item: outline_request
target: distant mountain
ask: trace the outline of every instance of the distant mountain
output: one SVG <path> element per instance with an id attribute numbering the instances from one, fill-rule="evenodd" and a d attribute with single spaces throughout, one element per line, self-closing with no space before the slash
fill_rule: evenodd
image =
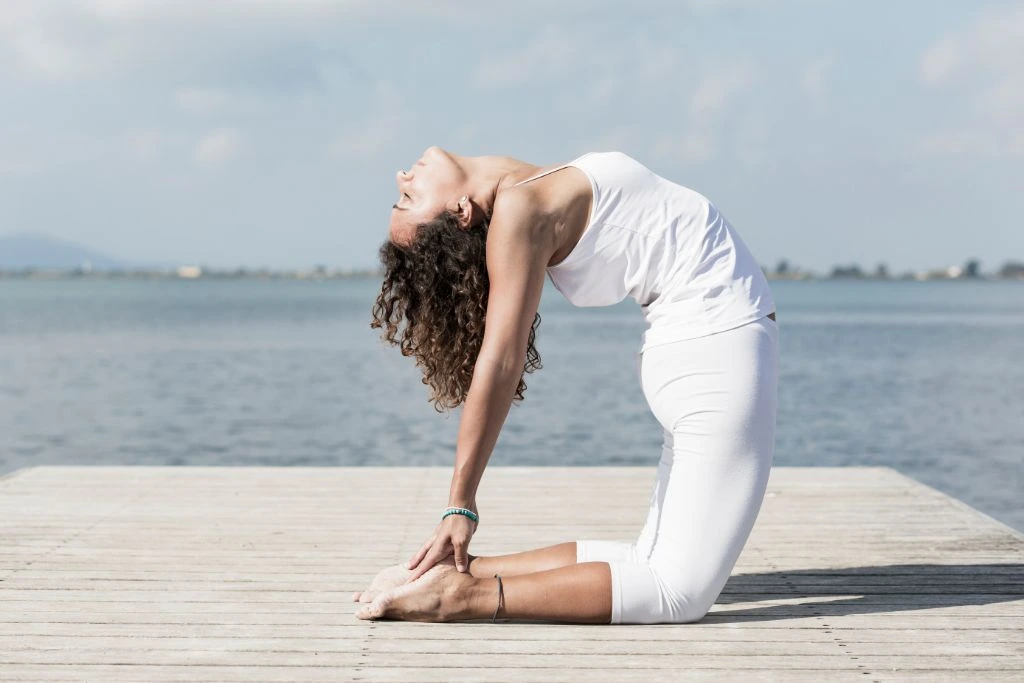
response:
<path id="1" fill-rule="evenodd" d="M 127 261 L 106 255 L 74 243 L 65 241 L 40 233 L 19 233 L 15 234 L 0 235 L 0 269 L 11 269 L 37 268 L 44 269 L 74 269 L 86 263 L 94 270 L 129 269 L 138 265 Z"/>

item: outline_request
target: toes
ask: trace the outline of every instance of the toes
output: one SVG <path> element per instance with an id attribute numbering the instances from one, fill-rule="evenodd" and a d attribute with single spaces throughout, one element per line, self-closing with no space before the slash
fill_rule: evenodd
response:
<path id="1" fill-rule="evenodd" d="M 360 601 L 360 597 L 362 593 L 363 592 L 357 592 L 353 593 L 352 598 L 353 602 L 357 602 Z"/>
<path id="2" fill-rule="evenodd" d="M 369 591 L 369 590 L 361 593 L 358 601 L 364 603 L 369 603 L 373 602 L 376 597 L 380 594 L 379 591 Z"/>
<path id="3" fill-rule="evenodd" d="M 390 601 L 383 596 L 364 607 L 355 613 L 355 617 L 362 619 L 376 619 L 384 617 L 387 611 L 387 608 Z"/>

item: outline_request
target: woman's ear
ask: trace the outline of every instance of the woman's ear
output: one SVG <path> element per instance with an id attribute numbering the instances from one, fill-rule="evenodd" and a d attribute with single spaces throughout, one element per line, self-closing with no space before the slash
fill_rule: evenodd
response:
<path id="1" fill-rule="evenodd" d="M 460 225 L 463 229 L 467 229 L 471 227 L 474 214 L 474 205 L 469 199 L 467 195 L 463 195 L 459 200 L 456 207 L 455 213 Z"/>

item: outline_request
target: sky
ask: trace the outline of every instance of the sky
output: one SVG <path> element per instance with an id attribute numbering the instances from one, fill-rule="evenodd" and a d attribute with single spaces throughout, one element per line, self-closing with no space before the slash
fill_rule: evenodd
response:
<path id="1" fill-rule="evenodd" d="M 1008 259 L 1024 260 L 1024 2 L 707 0 L 545 1 L 235 0 L 37 0 L 0 3 L 0 233 L 40 232 L 133 261 L 201 263 L 210 267 L 377 267 L 377 248 L 386 238 L 396 170 L 409 167 L 430 144 L 464 155 L 500 154 L 541 165 L 561 163 L 588 151 L 623 150 L 661 175 L 710 196 L 765 267 L 787 258 L 791 266 L 826 272 L 835 264 L 888 265 L 891 271 L 945 267 L 976 257 L 991 272 Z"/>

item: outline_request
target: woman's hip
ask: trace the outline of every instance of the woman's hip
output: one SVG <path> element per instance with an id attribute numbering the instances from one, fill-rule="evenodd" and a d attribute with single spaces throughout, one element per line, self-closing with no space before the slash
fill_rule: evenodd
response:
<path id="1" fill-rule="evenodd" d="M 764 428 L 769 422 L 773 434 L 777 404 L 778 366 L 778 329 L 774 320 L 764 317 L 739 327 L 706 336 L 653 346 L 638 355 L 638 372 L 643 392 L 651 410 L 665 429 L 674 431 L 686 423 L 692 429 L 702 425 L 710 430 Z"/>

